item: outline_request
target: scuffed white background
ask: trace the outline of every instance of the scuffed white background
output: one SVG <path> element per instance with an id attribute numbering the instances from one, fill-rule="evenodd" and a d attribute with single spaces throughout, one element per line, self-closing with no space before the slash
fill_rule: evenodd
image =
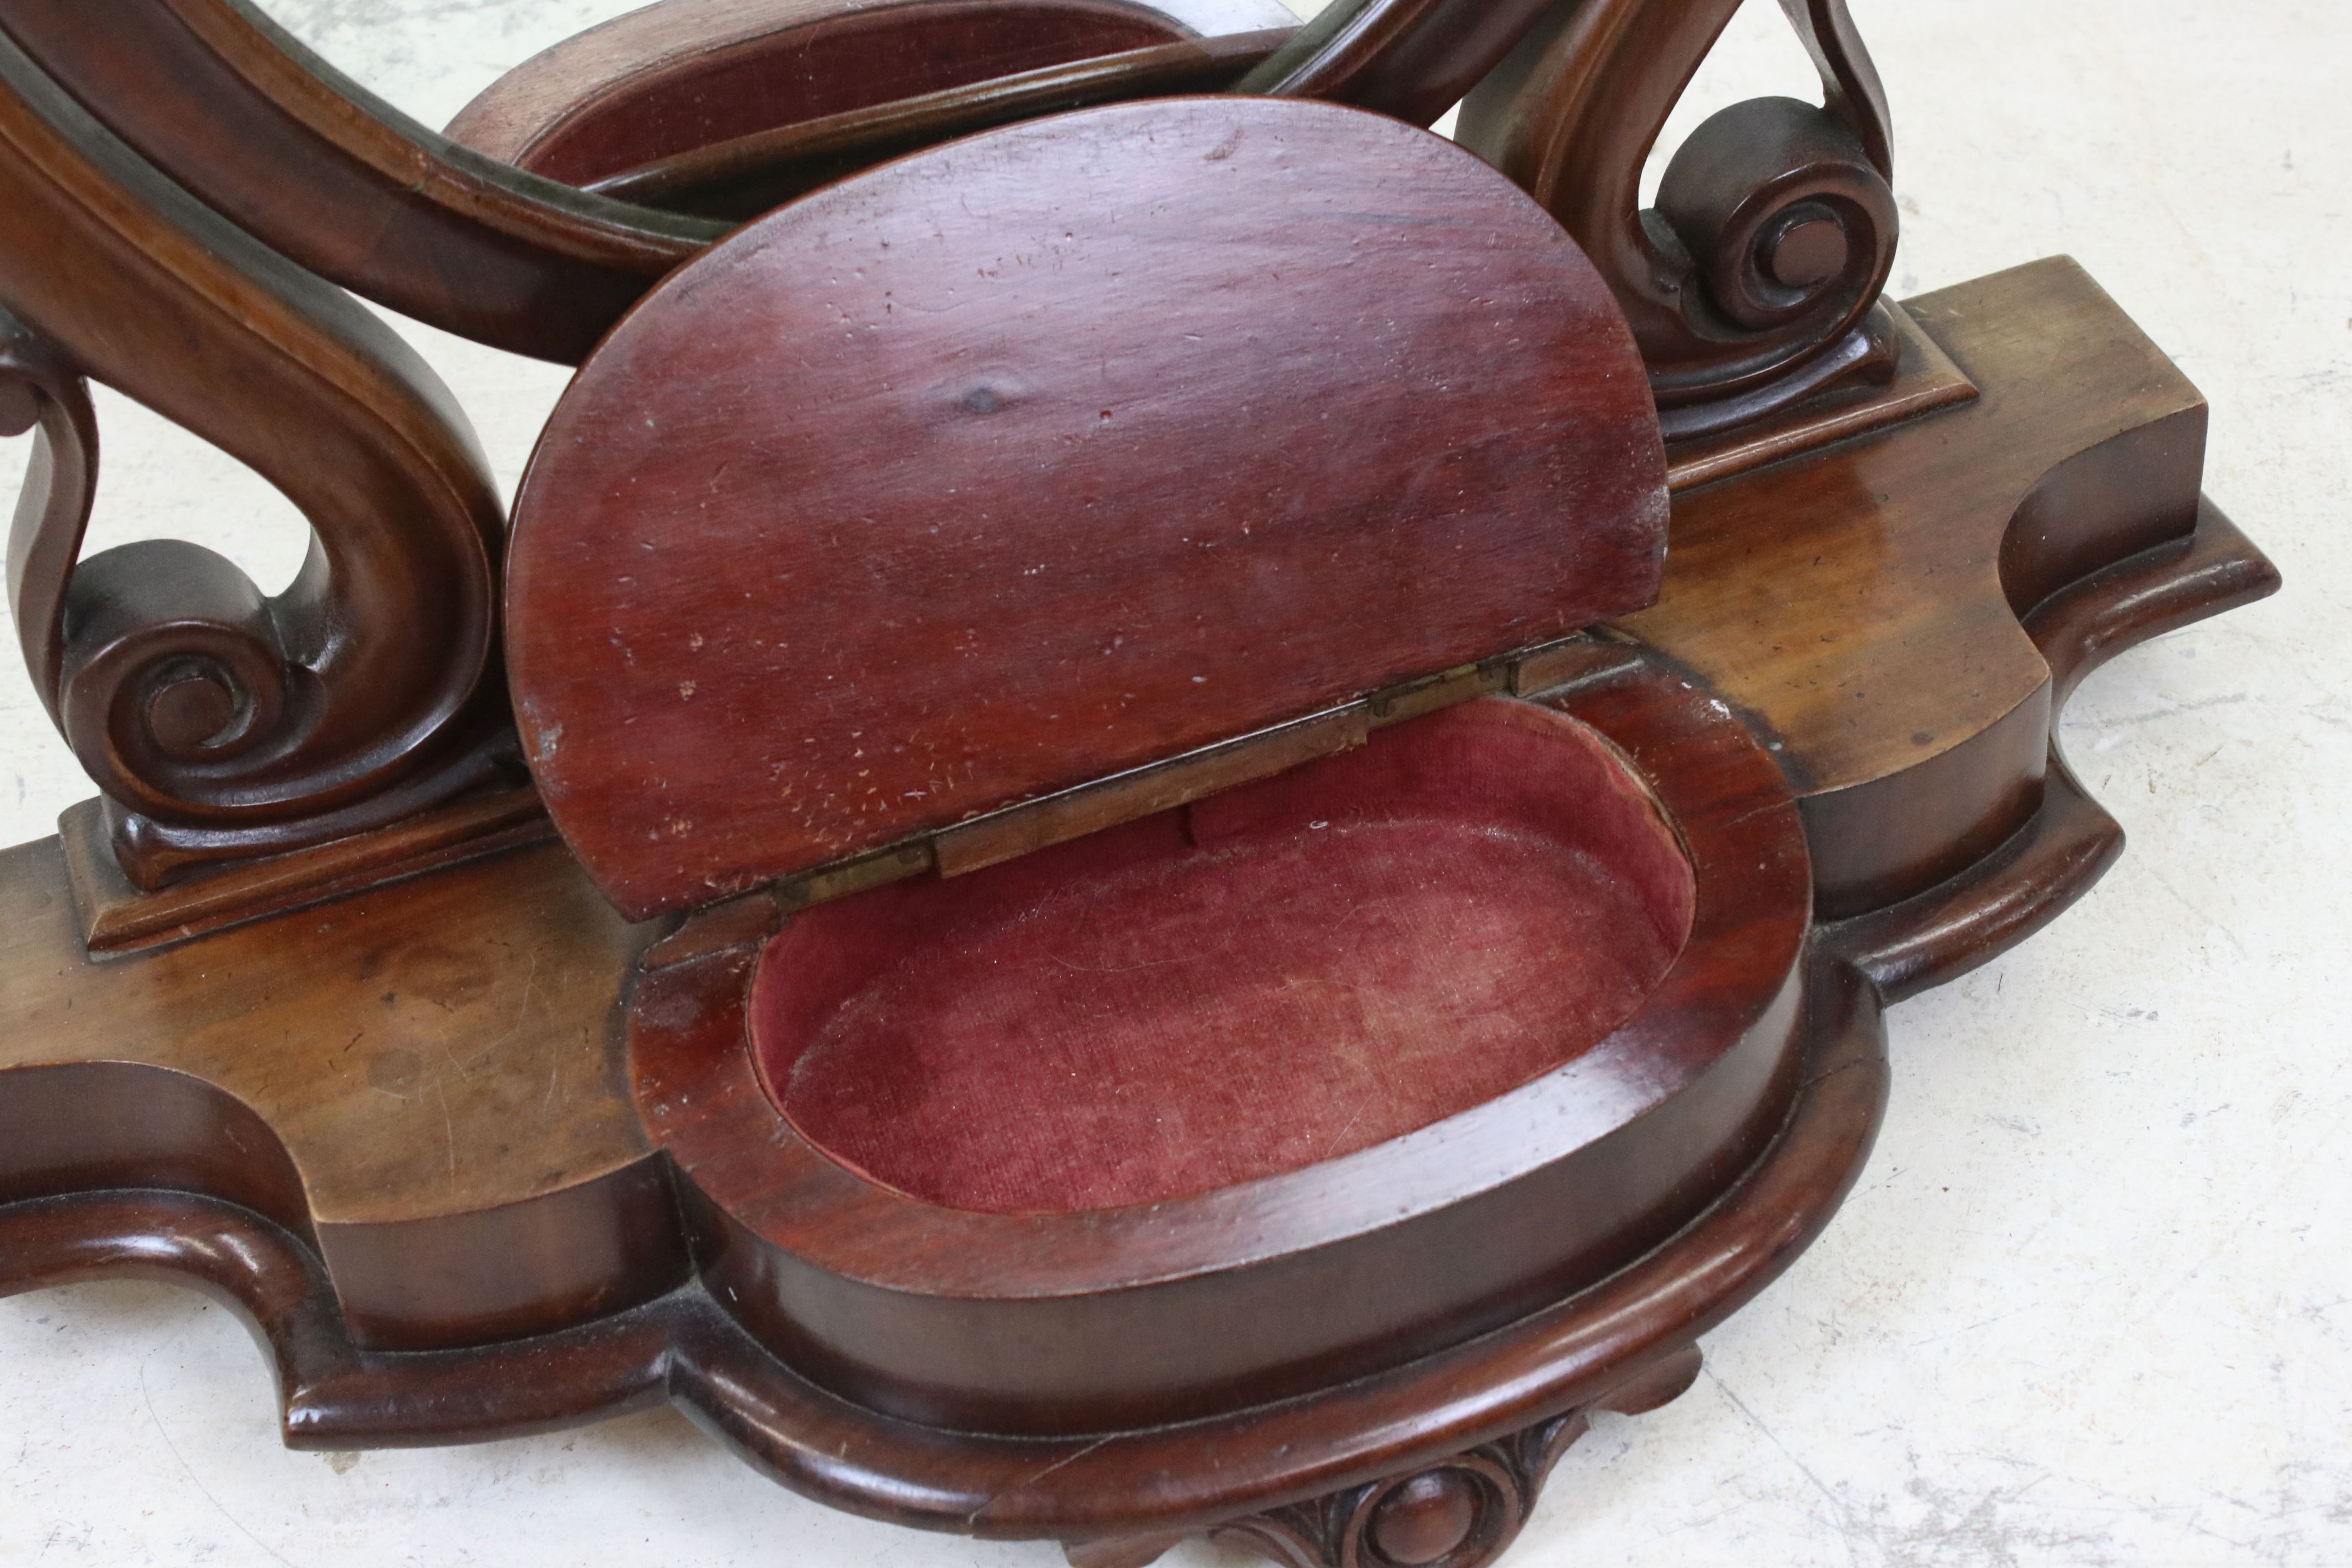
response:
<path id="1" fill-rule="evenodd" d="M 2074 912 L 2020 952 L 1893 1014 L 1895 1104 L 1871 1167 L 1831 1232 L 1771 1290 L 1707 1342 L 1708 1372 L 1685 1399 L 1636 1422 L 1611 1417 L 1564 1463 L 1511 1560 L 1523 1565 L 2352 1563 L 2352 1022 L 2347 1022 L 2347 803 L 2352 801 L 2352 597 L 2345 455 L 2352 421 L 2352 6 L 2324 0 L 1853 0 L 1895 100 L 1905 239 L 1897 291 L 1909 294 L 2061 250 L 2078 256 L 2213 401 L 2210 490 L 2284 568 L 2281 597 L 2125 657 L 2074 698 L 2064 738 L 2081 773 L 2133 834 L 2127 858 Z M 928 1537 L 838 1516 L 758 1480 L 669 1413 L 476 1449 L 309 1456 L 277 1447 L 267 1370 L 226 1311 L 165 1288 L 116 1283 L 0 1301 L 0 1563 L 800 1565 L 1055 1564 L 1054 1549 Z M 585 0 L 269 0 L 290 27 L 423 121 L 438 124 L 512 62 L 621 6 Z M 301 528 L 285 503 L 227 459 L 109 397 L 96 546 L 155 533 L 209 542 L 277 587 L 299 561 Z M 11 661 L 0 674 L 0 843 L 40 836 L 86 787 Z M 416 329 L 421 346 L 464 397 L 509 486 L 563 375 Z M 1751 0 L 1679 119 L 1759 92 L 1806 92 L 1809 72 L 1770 0 Z M 1170 1561 L 1194 1568 L 1239 1561 L 1195 1545 Z M 0 485 L 13 485 L 22 443 L 0 451 Z"/>

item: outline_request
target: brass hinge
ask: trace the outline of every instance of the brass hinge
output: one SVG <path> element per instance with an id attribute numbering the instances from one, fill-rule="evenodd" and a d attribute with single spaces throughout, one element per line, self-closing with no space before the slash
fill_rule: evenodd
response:
<path id="1" fill-rule="evenodd" d="M 1526 694 L 1558 681 L 1546 678 L 1573 663 L 1592 639 L 1583 633 L 1377 689 L 1353 700 L 1077 786 L 999 808 L 976 817 L 773 883 L 773 896 L 786 911 L 934 870 L 943 877 L 959 876 L 1108 827 L 1153 815 L 1364 743 L 1370 731 L 1493 693 Z"/>

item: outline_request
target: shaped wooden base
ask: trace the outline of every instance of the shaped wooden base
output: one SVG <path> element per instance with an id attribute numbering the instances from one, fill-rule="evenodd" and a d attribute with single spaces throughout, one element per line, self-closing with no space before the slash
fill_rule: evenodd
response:
<path id="1" fill-rule="evenodd" d="M 2052 920 L 2112 861 L 2121 837 L 2054 752 L 2056 710 L 2082 675 L 2131 643 L 2268 593 L 2277 579 L 2257 551 L 2197 494 L 2206 414 L 2195 392 L 2072 264 L 2050 261 L 1911 301 L 1913 319 L 1981 395 L 1680 493 L 1664 598 L 1617 629 L 1675 661 L 1763 737 L 1799 795 L 1817 884 L 1801 1083 L 1787 1124 L 1743 1176 L 1685 1228 L 1622 1270 L 1479 1339 L 1289 1402 L 1109 1436 L 975 1436 L 876 1415 L 822 1389 L 753 1340 L 704 1288 L 677 1223 L 667 1171 L 628 1095 L 622 1027 L 631 975 L 662 929 L 614 916 L 559 846 L 525 847 L 174 945 L 92 960 L 57 839 L 0 852 L 0 1289 L 124 1273 L 171 1278 L 222 1295 L 252 1319 L 277 1367 L 289 1445 L 322 1447 L 462 1441 L 580 1422 L 667 1398 L 784 1484 L 841 1507 L 931 1529 L 1061 1540 L 1089 1568 L 1143 1563 L 1181 1536 L 1212 1531 L 1295 1563 L 1484 1563 L 1509 1543 L 1551 1463 L 1594 1408 L 1642 1410 L 1670 1397 L 1696 1371 L 1695 1342 L 1778 1274 L 1828 1220 L 1866 1157 L 1886 1095 L 1882 1007 L 1979 964 Z"/>

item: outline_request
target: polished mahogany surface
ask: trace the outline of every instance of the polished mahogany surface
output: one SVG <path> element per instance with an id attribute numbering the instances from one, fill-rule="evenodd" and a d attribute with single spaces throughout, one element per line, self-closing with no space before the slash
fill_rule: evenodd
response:
<path id="1" fill-rule="evenodd" d="M 843 110 L 706 143 L 603 176 L 584 187 L 600 195 L 708 216 L 748 220 L 819 187 L 895 157 L 994 127 L 1102 103 L 1227 91 L 1245 70 L 1269 58 L 1296 30 L 1287 26 L 1248 32 L 1192 38 L 1084 58 Z"/>
<path id="2" fill-rule="evenodd" d="M 1006 1211 L 1098 1208 L 1183 1196 L 1370 1148 L 1509 1090 L 1588 1048 L 1633 1012 L 1683 946 L 1694 900 L 1690 869 L 1650 796 L 1602 741 L 1564 714 L 1491 699 L 1376 732 L 1366 748 L 955 880 L 901 883 L 796 916 L 762 953 L 752 1005 L 754 1040 L 770 1093 L 811 1142 L 877 1181 L 950 1207 Z"/>
<path id="3" fill-rule="evenodd" d="M 528 757 L 556 823 L 604 890 L 632 916 L 714 901 L 758 883 L 1357 699 L 1370 690 L 1543 641 L 1654 597 L 1666 511 L 1663 456 L 1638 358 L 1608 291 L 1558 226 L 1491 168 L 1421 130 L 1337 106 L 1241 99 L 1181 99 L 1083 111 L 978 136 L 830 187 L 752 226 L 663 285 L 592 357 L 550 423 L 518 500 L 509 572 L 509 673 Z"/>
<path id="4" fill-rule="evenodd" d="M 2078 268 L 2045 262 L 1913 302 L 1922 330 L 1985 391 L 1983 399 L 1828 447 L 1805 426 L 1788 459 L 1679 494 L 1674 580 L 1631 628 L 1687 681 L 1693 709 L 1737 710 L 1794 779 L 1815 861 L 1858 892 L 1895 864 L 1913 896 L 1813 931 L 1796 1101 L 1768 1152 L 1710 1208 L 1602 1282 L 1411 1363 L 1212 1420 L 1071 1437 L 985 1436 L 888 1419 L 820 1387 L 743 1331 L 754 1255 L 722 1237 L 702 1282 L 680 1286 L 671 1163 L 646 1138 L 696 1153 L 682 1192 L 758 1195 L 738 1157 L 793 1134 L 745 1068 L 714 1106 L 700 1079 L 633 1101 L 615 1024 L 632 992 L 678 1002 L 709 961 L 632 978 L 652 927 L 625 928 L 562 849 L 541 845 L 208 936 L 100 962 L 83 952 L 67 863 L 55 839 L 0 853 L 0 1095 L 24 1138 L 0 1137 L 10 1201 L 0 1208 L 0 1289 L 116 1274 L 163 1275 L 215 1290 L 251 1316 L 275 1360 L 288 1442 L 332 1449 L 502 1436 L 674 1400 L 767 1473 L 845 1508 L 941 1530 L 1063 1539 L 1087 1568 L 1135 1568 L 1186 1533 L 1216 1527 L 1307 1563 L 1404 1539 L 1354 1527 L 1485 1477 L 1465 1563 L 1492 1555 L 1591 1408 L 1645 1409 L 1688 1382 L 1691 1345 L 1788 1266 L 1819 1232 L 1862 1165 L 1887 1092 L 1881 1005 L 1949 980 L 2049 922 L 2113 861 L 2122 833 L 2052 752 L 2037 809 L 1980 860 L 1947 863 L 1981 818 L 1983 795 L 1939 759 L 1969 759 L 2042 683 L 2051 712 L 2085 672 L 2137 641 L 2274 590 L 2270 563 L 2195 488 L 2202 401 Z M 1294 1291 L 1231 1323 L 1234 1343 L 1407 1294 L 1459 1266 L 1508 1260 L 1518 1239 L 1472 1223 L 1464 1250 L 1404 1248 L 1347 1291 Z M 948 1215 L 944 1231 L 887 1222 L 867 1258 L 1030 1265 L 1027 1252 L 971 1247 L 965 1218 L 1012 1235 L 1102 1217 Z M 1637 765 L 1690 784 L 1715 821 L 1750 833 L 1760 819 L 1706 766 L 1634 748 Z M 1513 1093 L 1463 1117 L 1507 1144 Z M 184 1088 L 181 1076 L 218 1087 L 268 1126 Z M 671 1068 L 713 1060 L 673 1025 Z M 1588 1212 L 1554 1203 L 1524 1236 Z M 1270 1205 L 1247 1216 L 1261 1231 L 1299 1213 Z M 836 1207 L 845 1246 L 873 1215 Z M 1314 1170 L 1248 1184 L 1299 1193 Z M 636 1045 L 663 1044 L 641 1007 Z M 148 1064 L 83 1075 L 80 1062 Z"/>
<path id="5" fill-rule="evenodd" d="M 81 138 L 94 149 L 119 138 L 145 165 L 139 181 L 165 180 L 289 260 L 415 319 L 508 351 L 573 363 L 655 280 L 719 237 L 724 226 L 595 197 L 460 146 L 416 123 L 303 47 L 249 0 L 0 0 L 1 59 L 16 51 L 112 134 Z M 43 258 L 50 226 L 28 218 L 9 237 Z M 175 361 L 160 354 L 150 368 L 166 370 Z"/>
<path id="6" fill-rule="evenodd" d="M 779 1110 L 758 1074 L 750 1021 L 760 939 L 654 968 L 640 980 L 630 1019 L 630 1066 L 640 1116 L 675 1169 L 703 1275 L 756 1337 L 836 1391 L 890 1414 L 967 1430 L 1070 1432 L 1190 1416 L 1290 1394 L 1483 1331 L 1576 1281 L 1590 1281 L 1677 1228 L 1745 1169 L 1782 1121 L 1794 1091 L 1805 1005 L 1800 974 L 1811 895 L 1794 804 L 1767 750 L 1723 705 L 1653 653 L 1585 637 L 1545 662 L 1538 700 L 1601 732 L 1654 797 L 1690 868 L 1689 936 L 1628 1018 L 1549 1071 L 1386 1142 L 1191 1195 L 1076 1212 L 956 1209 L 878 1184 L 826 1156 Z M 1411 721 L 1435 732 L 1398 747 L 1474 767 L 1488 719 L 1439 715 Z M 1284 784 L 1221 825 L 1235 837 L 1272 828 Z M 1463 879 L 1451 884 L 1453 914 L 1475 928 L 1482 891 Z M 1642 902 L 1678 923 L 1670 876 Z M 1606 851 L 1614 865 L 1672 871 L 1650 852 Z M 1609 843 L 1614 785 L 1585 842 Z M 1594 1021 L 1572 1016 L 1549 1022 L 1569 1035 Z M 1409 1000 L 1428 1005 L 1436 987 L 1414 984 Z"/>
<path id="7" fill-rule="evenodd" d="M 845 0 L 688 0 L 624 14 L 547 49 L 500 78 L 449 124 L 453 139 L 552 179 L 582 185 L 643 163 L 785 124 L 1091 57 L 1164 44 L 1192 36 L 1192 29 L 1152 7 L 1117 0 L 918 0 L 879 4 Z"/>

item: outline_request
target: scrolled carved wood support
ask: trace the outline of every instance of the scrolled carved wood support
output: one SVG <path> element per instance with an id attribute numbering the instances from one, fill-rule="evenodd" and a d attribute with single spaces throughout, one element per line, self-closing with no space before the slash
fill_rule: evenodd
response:
<path id="1" fill-rule="evenodd" d="M 54 719 L 65 648 L 66 587 L 86 530 L 93 499 L 98 454 L 97 421 L 86 383 L 56 346 L 0 309 L 0 437 L 34 434 L 35 445 L 8 538 L 5 584 L 24 658 L 35 688 Z"/>
<path id="2" fill-rule="evenodd" d="M 1872 316 L 1891 271 L 1900 226 L 1892 189 L 1892 133 L 1883 89 L 1843 0 L 1781 0 L 1823 79 L 1824 105 L 1771 97 L 1732 105 L 1704 122 L 1667 165 L 1654 210 L 1640 207 L 1642 170 L 1673 109 L 1736 9 L 1738 0 L 1562 0 L 1465 99 L 1459 138 L 1520 181 L 1580 241 L 1612 287 L 1641 344 L 1669 438 L 1703 435 L 1762 416 L 1837 381 L 1894 370 L 1888 330 Z"/>
<path id="3" fill-rule="evenodd" d="M 9 588 L 32 678 L 76 755 L 117 810 L 116 845 L 134 882 L 152 887 L 191 861 L 265 854 L 362 831 L 494 776 L 503 718 L 492 670 L 501 510 L 481 455 L 447 391 L 388 327 L 200 205 L 111 138 L 6 40 L 0 42 L 0 300 L 11 314 L 0 356 L 11 429 L 38 425 L 42 439 L 9 548 Z M 89 510 L 98 446 L 82 376 L 112 385 L 244 461 L 292 500 L 314 530 L 310 557 L 288 591 L 268 596 L 226 559 L 188 542 L 144 541 L 75 563 Z"/>

